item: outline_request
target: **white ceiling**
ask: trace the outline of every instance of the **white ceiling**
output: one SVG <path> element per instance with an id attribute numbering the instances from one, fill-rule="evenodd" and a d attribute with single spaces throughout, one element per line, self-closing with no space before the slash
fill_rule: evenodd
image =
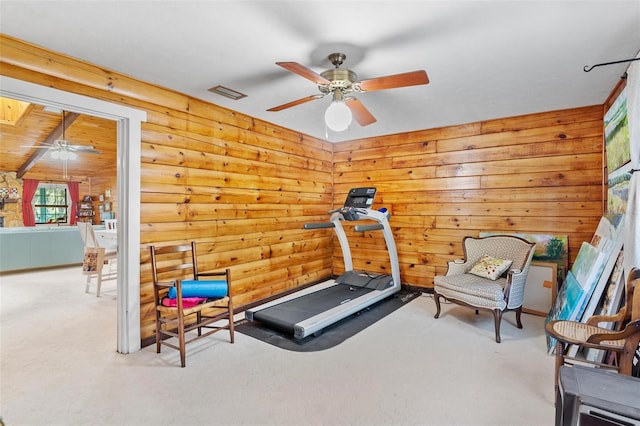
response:
<path id="1" fill-rule="evenodd" d="M 360 80 L 424 69 L 429 74 L 430 84 L 358 94 L 358 98 L 379 121 L 363 128 L 354 122 L 345 133 L 328 132 L 331 142 L 474 122 L 489 119 L 603 103 L 629 64 L 611 65 L 584 72 L 583 66 L 635 57 L 640 49 L 640 0 L 626 1 L 250 1 L 0 1 L 0 21 L 2 33 L 150 82 L 316 137 L 326 138 L 323 116 L 331 96 L 279 112 L 266 112 L 269 108 L 320 92 L 312 82 L 275 65 L 277 61 L 295 61 L 319 73 L 331 67 L 325 56 L 338 50 L 348 55 L 343 66 L 356 71 Z M 238 102 L 210 93 L 207 89 L 219 84 L 249 95 Z"/>

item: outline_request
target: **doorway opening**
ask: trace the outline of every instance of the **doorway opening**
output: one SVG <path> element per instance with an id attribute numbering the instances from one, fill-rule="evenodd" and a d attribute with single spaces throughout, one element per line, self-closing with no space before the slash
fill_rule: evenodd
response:
<path id="1" fill-rule="evenodd" d="M 0 76 L 0 96 L 57 108 L 68 111 L 112 120 L 117 122 L 117 195 L 118 239 L 117 316 L 117 352 L 126 354 L 140 350 L 141 345 L 140 334 L 140 203 L 140 155 L 141 123 L 146 120 L 146 112 L 129 107 L 63 91 L 3 76 Z"/>

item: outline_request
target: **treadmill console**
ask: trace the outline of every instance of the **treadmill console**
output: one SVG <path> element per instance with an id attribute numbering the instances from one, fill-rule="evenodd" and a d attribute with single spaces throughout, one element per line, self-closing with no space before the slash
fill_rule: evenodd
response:
<path id="1" fill-rule="evenodd" d="M 356 209 L 366 209 L 371 208 L 376 192 L 376 188 L 372 187 L 364 187 L 362 188 L 354 188 L 349 191 L 343 207 L 339 209 L 335 210 L 341 213 L 345 220 L 350 221 L 354 221 L 360 218 Z"/>
<path id="2" fill-rule="evenodd" d="M 344 203 L 344 207 L 355 208 L 371 208 L 376 192 L 376 187 L 363 187 L 361 188 L 354 188 L 350 190 Z"/>

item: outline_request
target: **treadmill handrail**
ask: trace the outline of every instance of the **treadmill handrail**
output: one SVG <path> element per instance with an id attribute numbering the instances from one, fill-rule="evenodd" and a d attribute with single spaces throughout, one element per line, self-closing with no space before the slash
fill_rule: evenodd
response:
<path id="1" fill-rule="evenodd" d="M 307 223 L 303 225 L 304 229 L 317 229 L 330 228 L 334 228 L 335 224 L 332 222 L 324 222 L 322 223 Z"/>
<path id="2" fill-rule="evenodd" d="M 364 232 L 376 230 L 380 230 L 384 228 L 382 224 L 372 224 L 370 225 L 356 225 L 353 229 L 357 232 Z"/>

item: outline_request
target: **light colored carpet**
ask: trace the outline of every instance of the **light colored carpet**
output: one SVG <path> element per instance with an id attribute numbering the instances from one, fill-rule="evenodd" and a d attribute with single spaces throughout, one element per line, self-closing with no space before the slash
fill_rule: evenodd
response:
<path id="1" fill-rule="evenodd" d="M 493 316 L 452 305 L 445 305 L 440 319 L 434 319 L 435 307 L 432 299 L 425 294 L 336 347 L 324 351 L 308 353 L 285 351 L 236 332 L 236 344 L 228 343 L 228 333 L 220 333 L 187 346 L 187 368 L 180 368 L 178 352 L 165 347 L 159 355 L 152 346 L 130 355 L 116 354 L 116 325 L 115 280 L 103 281 L 102 297 L 84 293 L 84 279 L 78 266 L 23 274 L 0 274 L 1 392 L 0 414 L 7 426 L 32 425 L 450 425 L 550 425 L 554 423 L 553 358 L 545 354 L 544 318 L 523 314 L 524 330 L 515 329 L 513 312 L 503 318 L 501 345 L 494 342 Z"/>

